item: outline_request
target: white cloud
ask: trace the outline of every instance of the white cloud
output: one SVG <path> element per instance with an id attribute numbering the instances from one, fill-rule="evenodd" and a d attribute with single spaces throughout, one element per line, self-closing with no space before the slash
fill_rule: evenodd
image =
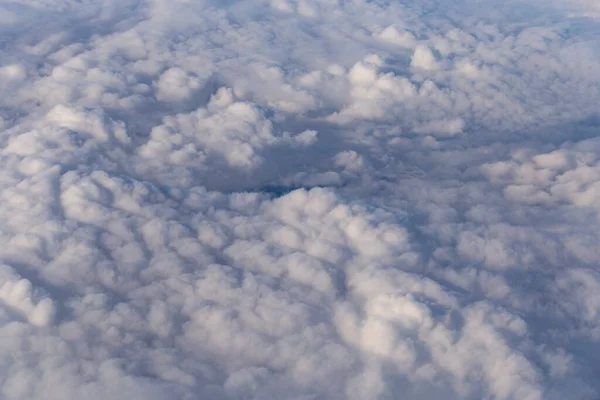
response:
<path id="1" fill-rule="evenodd" d="M 183 101 L 190 100 L 194 92 L 200 88 L 201 82 L 195 77 L 191 76 L 182 69 L 177 67 L 169 69 L 161 74 L 156 84 L 157 92 L 156 96 L 158 100 L 168 102 Z"/>
<path id="2" fill-rule="evenodd" d="M 378 37 L 382 40 L 404 47 L 411 48 L 415 46 L 415 42 L 416 40 L 413 34 L 409 31 L 399 30 L 394 26 L 390 25 L 378 34 Z"/>
<path id="3" fill-rule="evenodd" d="M 415 49 L 411 59 L 411 67 L 417 69 L 421 69 L 427 71 L 434 71 L 439 69 L 440 67 L 433 52 L 427 46 L 423 45 L 418 45 Z"/>
<path id="4" fill-rule="evenodd" d="M 401 393 L 412 399 L 595 399 L 597 395 L 600 295 L 598 236 L 600 176 L 597 104 L 600 100 L 597 8 L 590 2 L 459 1 L 451 3 L 313 0 L 79 2 L 42 0 L 5 2 L 0 11 L 4 41 L 0 74 L 0 332 L 0 397 L 8 399 L 394 399 Z"/>

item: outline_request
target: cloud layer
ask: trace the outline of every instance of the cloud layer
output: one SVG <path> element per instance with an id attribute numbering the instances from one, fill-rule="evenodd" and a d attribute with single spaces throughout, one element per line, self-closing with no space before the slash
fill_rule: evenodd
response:
<path id="1" fill-rule="evenodd" d="M 598 7 L 589 1 L 471 2 L 330 0 L 149 1 L 1 1 L 0 124 L 0 397 L 13 400 L 60 399 L 400 399 L 597 400 L 600 368 L 600 250 L 600 151 L 599 130 L 600 74 Z"/>

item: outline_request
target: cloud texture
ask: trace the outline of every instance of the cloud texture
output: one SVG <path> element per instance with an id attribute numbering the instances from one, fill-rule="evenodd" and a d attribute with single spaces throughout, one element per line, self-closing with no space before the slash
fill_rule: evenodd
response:
<path id="1" fill-rule="evenodd" d="M 294 399 L 400 399 L 597 400 L 600 392 L 600 249 L 600 116 L 600 26 L 594 1 L 483 1 L 250 0 L 214 1 L 128 0 L 124 1 L 0 0 L 0 90 L 0 398 L 13 400 Z"/>

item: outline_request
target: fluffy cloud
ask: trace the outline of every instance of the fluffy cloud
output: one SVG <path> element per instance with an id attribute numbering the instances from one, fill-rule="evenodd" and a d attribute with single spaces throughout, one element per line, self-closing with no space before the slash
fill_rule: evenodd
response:
<path id="1" fill-rule="evenodd" d="M 597 7 L 589 2 L 534 1 L 424 2 L 276 0 L 79 2 L 74 1 L 10 1 L 0 5 L 0 27 L 5 34 L 0 79 L 0 201 L 0 397 L 8 399 L 393 399 L 401 396 L 417 399 L 596 399 L 600 364 L 594 355 L 600 343 L 600 282 L 599 265 L 600 175 L 597 105 L 600 100 Z"/>

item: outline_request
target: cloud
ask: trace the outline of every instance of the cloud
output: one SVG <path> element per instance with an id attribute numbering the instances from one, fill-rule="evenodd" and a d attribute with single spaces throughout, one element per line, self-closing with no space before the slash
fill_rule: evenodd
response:
<path id="1" fill-rule="evenodd" d="M 598 215 L 600 180 L 597 106 L 600 96 L 596 8 L 591 2 L 425 2 L 273 0 L 187 2 L 158 0 L 99 3 L 43 0 L 5 2 L 0 20 L 5 39 L 0 70 L 0 330 L 0 397 L 8 399 L 350 399 L 395 399 L 399 392 L 412 399 L 596 399 L 597 392 L 600 298 Z"/>
<path id="2" fill-rule="evenodd" d="M 413 54 L 411 58 L 411 67 L 417 69 L 421 69 L 427 71 L 434 71 L 440 68 L 438 64 L 435 56 L 429 48 L 423 45 L 418 45 L 415 49 Z"/>

